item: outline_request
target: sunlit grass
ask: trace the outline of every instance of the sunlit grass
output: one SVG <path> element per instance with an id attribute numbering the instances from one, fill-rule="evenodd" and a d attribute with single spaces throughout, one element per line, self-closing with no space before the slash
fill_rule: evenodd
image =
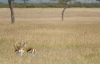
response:
<path id="1" fill-rule="evenodd" d="M 89 8 L 91 9 L 79 8 L 75 9 L 73 8 L 66 10 L 65 14 L 65 18 L 64 21 L 61 21 L 60 14 L 62 10 L 63 9 L 44 9 L 38 8 L 40 9 L 15 9 L 16 19 L 16 20 L 15 24 L 11 24 L 10 21 L 10 11 L 7 10 L 9 9 L 0 9 L 0 12 L 2 12 L 0 18 L 0 64 L 100 64 L 100 24 L 100 17 L 99 19 L 100 12 L 95 8 L 96 9 Z M 36 54 L 33 58 L 31 55 L 27 56 L 26 50 L 21 58 L 18 53 L 17 55 L 14 51 L 14 47 L 13 42 L 24 40 L 26 43 L 28 47 L 35 47 L 36 49 Z M 85 11 L 89 12 L 86 14 L 81 14 Z M 45 12 L 43 12 L 39 10 L 43 10 Z M 68 13 L 69 10 L 70 13 Z M 73 14 L 71 14 L 72 11 Z M 19 44 L 20 43 L 16 44 L 19 45 Z M 25 15 L 23 14 L 26 13 Z M 6 13 L 8 14 L 5 14 Z"/>

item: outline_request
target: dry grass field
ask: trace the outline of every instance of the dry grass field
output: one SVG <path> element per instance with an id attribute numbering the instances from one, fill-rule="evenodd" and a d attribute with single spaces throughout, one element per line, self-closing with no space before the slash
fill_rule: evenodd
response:
<path id="1" fill-rule="evenodd" d="M 14 9 L 15 13 L 16 20 L 15 24 L 11 24 L 10 14 L 10 10 L 7 8 L 1 8 L 0 11 L 0 64 L 100 64 L 100 8 L 70 8 L 66 9 L 65 14 L 64 21 L 61 21 L 61 13 L 63 9 L 61 8 L 30 8 L 24 9 L 26 8 L 17 9 L 19 8 Z M 28 56 L 27 55 L 26 50 L 24 53 L 22 57 L 21 57 L 14 52 L 14 46 L 13 42 L 14 42 L 21 40 L 26 40 L 26 43 L 28 47 L 32 47 L 32 46 L 36 48 L 36 54 L 34 57 Z M 19 44 L 20 43 L 16 44 L 19 45 Z"/>

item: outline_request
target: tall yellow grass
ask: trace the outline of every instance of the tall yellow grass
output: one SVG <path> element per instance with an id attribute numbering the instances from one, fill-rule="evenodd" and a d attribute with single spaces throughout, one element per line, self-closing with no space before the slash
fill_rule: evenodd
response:
<path id="1" fill-rule="evenodd" d="M 11 24 L 10 19 L 10 10 L 6 8 L 1 8 L 0 11 L 1 12 L 0 15 L 0 64 L 100 64 L 100 12 L 100 8 L 70 8 L 66 9 L 65 14 L 64 21 L 61 21 L 61 14 L 62 8 L 39 8 L 17 9 L 19 8 L 14 9 L 15 13 L 16 20 L 15 24 Z M 26 40 L 26 43 L 28 47 L 35 47 L 36 49 L 36 55 L 33 57 L 31 57 L 31 54 L 28 58 L 26 51 L 21 58 L 18 54 L 17 55 L 14 51 L 14 47 L 13 42 L 15 42 L 21 40 Z M 19 45 L 18 43 L 17 45 Z"/>

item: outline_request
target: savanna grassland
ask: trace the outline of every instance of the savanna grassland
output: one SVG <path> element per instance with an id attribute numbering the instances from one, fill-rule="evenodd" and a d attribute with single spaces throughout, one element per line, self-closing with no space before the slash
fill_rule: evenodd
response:
<path id="1" fill-rule="evenodd" d="M 9 8 L 1 8 L 0 11 L 0 64 L 100 64 L 100 8 L 70 8 L 66 9 L 65 14 L 64 21 L 61 21 L 61 13 L 63 9 L 61 8 L 14 8 L 16 20 L 15 24 L 11 24 L 10 13 L 10 12 Z M 24 40 L 25 43 L 26 41 L 27 47 L 35 47 L 36 49 L 36 54 L 34 57 L 28 56 L 27 55 L 26 50 L 21 58 L 18 53 L 17 55 L 14 50 L 14 44 L 13 42 Z M 20 43 L 17 43 L 17 47 L 19 44 Z"/>

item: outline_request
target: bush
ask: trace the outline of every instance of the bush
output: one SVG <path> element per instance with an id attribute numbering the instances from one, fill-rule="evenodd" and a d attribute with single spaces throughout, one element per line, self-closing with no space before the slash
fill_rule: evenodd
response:
<path id="1" fill-rule="evenodd" d="M 13 6 L 15 8 L 63 8 L 64 6 L 64 4 L 62 3 L 41 3 L 43 4 L 39 3 L 41 4 L 29 3 L 25 3 L 27 4 L 21 3 L 14 3 Z M 68 9 L 69 8 L 74 7 L 80 7 L 93 8 L 93 7 L 98 8 L 100 7 L 100 4 L 90 3 L 92 4 L 80 3 L 75 3 L 73 4 L 69 5 L 71 4 L 67 4 Z M 8 3 L 1 3 L 0 1 L 0 8 L 8 8 L 8 6 L 9 8 Z"/>

